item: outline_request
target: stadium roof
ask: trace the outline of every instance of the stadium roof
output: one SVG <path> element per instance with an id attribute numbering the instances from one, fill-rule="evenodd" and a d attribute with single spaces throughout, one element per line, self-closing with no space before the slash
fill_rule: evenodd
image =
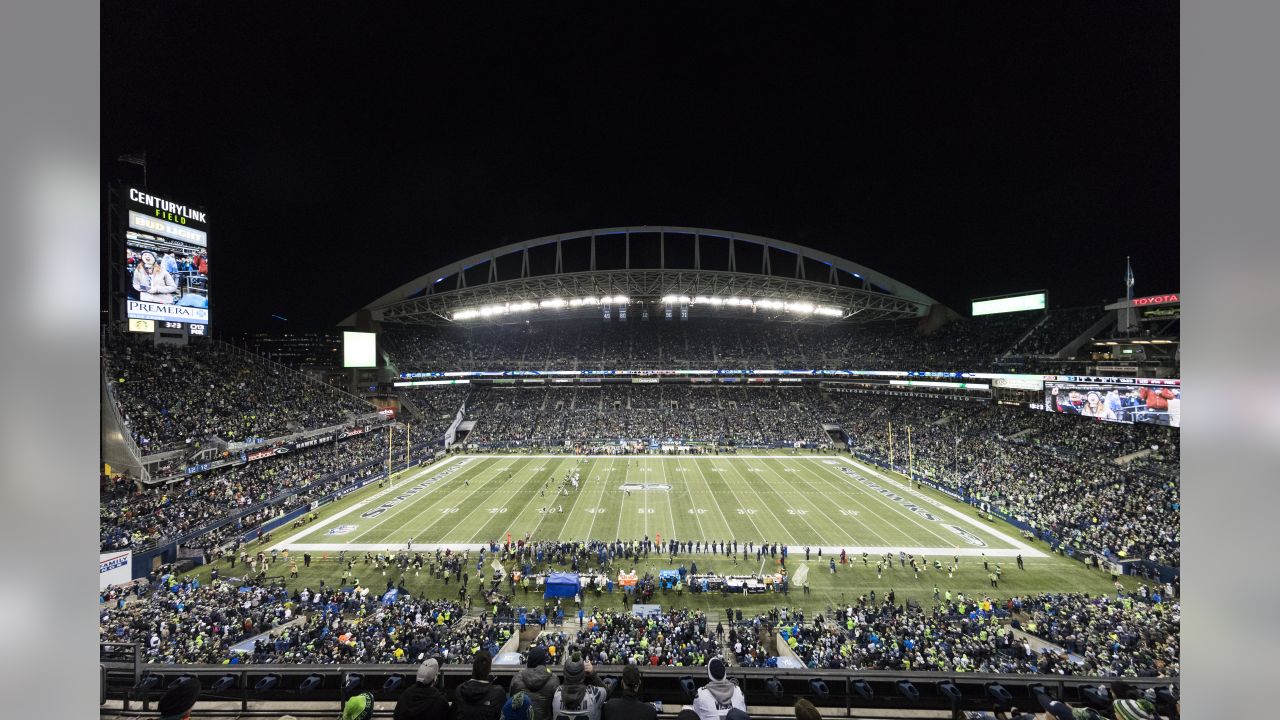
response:
<path id="1" fill-rule="evenodd" d="M 924 316 L 937 301 L 906 284 L 844 258 L 784 241 L 739 232 L 674 226 L 635 226 L 593 229 L 545 236 L 496 248 L 435 269 L 388 292 L 341 321 L 342 326 L 355 326 L 361 311 L 369 311 L 372 321 L 402 324 L 436 324 L 457 322 L 456 313 L 476 317 L 468 322 L 499 322 L 516 318 L 505 310 L 479 317 L 479 308 L 528 307 L 552 300 L 558 317 L 597 312 L 598 298 L 612 299 L 629 305 L 675 303 L 734 299 L 746 306 L 782 310 L 781 301 L 820 308 L 825 314 L 801 311 L 788 315 L 796 319 L 857 322 Z M 597 300 L 568 306 L 569 299 Z M 641 243 L 647 243 L 648 253 L 638 251 Z"/>

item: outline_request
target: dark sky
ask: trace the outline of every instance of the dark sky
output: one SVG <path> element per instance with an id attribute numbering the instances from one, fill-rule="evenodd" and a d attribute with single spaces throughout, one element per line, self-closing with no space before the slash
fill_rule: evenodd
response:
<path id="1" fill-rule="evenodd" d="M 593 227 L 669 224 L 733 230 L 775 237 L 839 254 L 916 287 L 966 314 L 972 298 L 1046 287 L 1053 307 L 1095 303 L 1123 295 L 1124 256 L 1132 254 L 1138 295 L 1178 290 L 1178 5 L 1166 2 L 1038 4 L 893 3 L 885 16 L 854 2 L 796 12 L 780 5 L 758 12 L 743 4 L 638 4 L 630 15 L 596 6 L 503 4 L 496 13 L 402 15 L 373 13 L 366 4 L 298 5 L 151 2 L 102 5 L 102 179 L 140 179 L 139 168 L 114 161 L 122 153 L 147 151 L 152 192 L 209 209 L 214 323 L 223 333 L 274 325 L 273 313 L 296 327 L 326 327 L 402 282 L 475 252 L 532 237 Z"/>

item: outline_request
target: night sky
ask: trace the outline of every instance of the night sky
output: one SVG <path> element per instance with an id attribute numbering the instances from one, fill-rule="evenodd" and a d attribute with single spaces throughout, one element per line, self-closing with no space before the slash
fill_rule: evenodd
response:
<path id="1" fill-rule="evenodd" d="M 686 225 L 761 234 L 835 253 L 907 283 L 967 315 L 970 298 L 1045 288 L 1054 307 L 1106 302 L 1123 294 L 1124 256 L 1132 255 L 1138 295 L 1178 291 L 1178 4 L 1166 2 L 1039 4 L 891 3 L 885 16 L 856 3 L 785 13 L 782 3 L 760 12 L 741 4 L 637 4 L 632 14 L 604 5 L 500 5 L 501 12 L 451 15 L 434 5 L 419 17 L 380 14 L 364 5 L 293 5 L 153 2 L 103 4 L 102 9 L 102 178 L 141 182 L 140 168 L 115 161 L 120 154 L 147 151 L 151 192 L 209 210 L 213 325 L 222 333 L 274 328 L 324 329 L 402 282 L 478 251 L 555 232 L 624 225 Z"/>

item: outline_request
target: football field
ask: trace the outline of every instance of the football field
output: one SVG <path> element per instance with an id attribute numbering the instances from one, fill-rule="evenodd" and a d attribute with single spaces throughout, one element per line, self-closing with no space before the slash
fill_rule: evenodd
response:
<path id="1" fill-rule="evenodd" d="M 411 540 L 415 549 L 451 548 L 457 550 L 530 537 L 535 540 L 659 540 L 739 542 L 776 543 L 789 546 L 793 557 L 807 547 L 825 554 L 904 552 L 942 559 L 953 555 L 1040 558 L 1045 553 L 1024 543 L 1012 528 L 980 521 L 970 507 L 907 487 L 902 479 L 842 455 L 786 455 L 656 456 L 462 455 L 397 474 L 384 489 L 364 489 L 323 509 L 322 519 L 300 530 L 280 529 L 275 547 L 292 551 L 375 551 L 405 548 Z M 576 471 L 577 488 L 565 480 Z"/>

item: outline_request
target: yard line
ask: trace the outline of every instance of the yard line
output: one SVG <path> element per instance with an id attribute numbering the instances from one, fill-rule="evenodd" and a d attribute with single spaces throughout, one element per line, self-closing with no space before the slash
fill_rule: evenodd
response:
<path id="1" fill-rule="evenodd" d="M 704 462 L 712 462 L 695 459 L 694 465 L 707 488 L 708 495 L 707 499 L 720 515 L 726 532 L 734 536 L 732 539 L 742 540 L 738 538 L 733 525 L 729 522 L 717 500 L 714 489 L 710 485 L 708 478 L 702 469 Z M 707 539 L 704 535 L 703 540 Z"/>
<path id="2" fill-rule="evenodd" d="M 722 478 L 724 483 L 739 504 L 739 510 L 751 523 L 757 534 L 756 540 L 763 540 L 763 534 L 760 533 L 760 528 L 754 521 L 753 516 L 745 511 L 749 508 L 742 507 L 742 501 L 730 483 Z M 732 465 L 732 463 L 725 463 L 728 465 Z"/>
<path id="3" fill-rule="evenodd" d="M 812 501 L 806 492 L 793 490 L 789 493 L 797 495 L 812 507 L 837 529 L 845 534 L 850 540 L 852 544 L 858 544 L 856 538 L 842 526 L 842 524 L 834 520 L 823 511 L 818 503 Z M 771 465 L 766 461 L 765 466 L 771 474 L 777 475 L 783 486 L 788 486 L 792 481 L 788 480 L 780 473 L 773 469 Z M 828 539 L 823 537 L 823 533 L 818 531 L 813 525 L 805 521 L 814 530 L 819 542 L 824 542 Z M 782 497 L 782 493 L 773 489 L 774 493 Z M 801 466 L 793 469 L 799 471 Z M 809 472 L 806 467 L 805 472 Z"/>
<path id="4" fill-rule="evenodd" d="M 403 530 L 413 533 L 413 537 L 426 532 L 447 515 L 441 514 L 425 526 L 418 527 L 417 520 L 427 513 L 446 506 L 446 502 L 458 502 L 459 507 L 466 503 L 470 498 L 502 474 L 502 468 L 491 467 L 478 473 L 476 477 L 465 477 L 466 470 L 457 476 L 446 479 L 439 487 L 444 488 L 449 487 L 450 491 L 436 498 L 429 503 L 425 502 L 428 497 L 417 498 L 405 504 L 414 507 L 425 504 L 422 508 L 400 522 L 389 531 L 385 531 L 384 539 L 390 541 Z M 471 479 L 482 479 L 462 500 L 456 500 L 456 482 L 460 480 L 467 481 Z M 395 514 L 395 518 L 401 518 L 413 508 L 408 508 L 403 512 Z M 493 475 L 486 477 L 486 473 L 496 471 Z M 362 537 L 358 535 L 353 541 Z"/>
<path id="5" fill-rule="evenodd" d="M 817 473 L 811 474 L 812 480 L 806 480 L 805 485 L 815 486 L 820 482 L 824 489 L 833 491 L 846 497 L 870 516 L 880 517 L 865 504 L 853 493 L 848 490 L 845 484 L 835 482 L 824 477 Z M 870 534 L 878 538 L 888 546 L 892 544 L 868 523 L 862 520 L 860 515 L 853 517 L 853 521 L 858 523 L 867 529 Z"/>
<path id="6" fill-rule="evenodd" d="M 533 510 L 538 501 L 531 497 L 526 506 L 513 516 L 507 529 L 500 536 L 505 537 L 505 533 L 514 533 L 519 532 L 520 521 L 526 512 Z M 507 506 L 513 501 L 518 493 L 522 493 L 529 485 L 528 480 L 522 484 L 520 489 L 510 492 L 500 507 Z M 550 481 L 539 477 L 540 470 L 531 470 L 531 479 L 535 487 L 540 479 L 545 485 Z M 560 468 L 566 460 L 562 455 L 560 461 L 555 464 L 552 473 L 552 478 L 558 473 Z M 540 519 L 530 530 L 532 539 L 538 539 L 537 530 L 541 523 Z M 488 520 L 482 524 L 481 529 L 488 525 Z"/>
<path id="7" fill-rule="evenodd" d="M 573 510 L 576 506 L 580 498 L 582 493 L 572 493 L 573 499 L 570 509 L 564 515 L 563 519 L 566 523 L 572 515 Z M 537 536 L 542 524 L 546 519 L 549 513 L 539 518 L 533 532 L 535 536 Z M 564 535 L 564 523 L 562 522 L 559 535 Z M 562 462 L 556 469 L 557 476 L 563 464 Z"/>
<path id="8" fill-rule="evenodd" d="M 621 539 L 621 531 L 622 519 L 625 509 L 626 492 L 622 491 L 619 495 L 618 524 L 614 539 Z M 627 475 L 626 469 L 628 461 L 624 461 L 622 467 L 624 471 L 623 481 L 625 485 Z M 610 484 L 613 485 L 612 475 L 612 471 L 616 466 L 611 466 L 611 473 Z"/>
<path id="9" fill-rule="evenodd" d="M 460 525 L 468 520 L 471 515 L 469 504 L 475 499 L 483 497 L 492 484 L 501 482 L 502 475 L 509 470 L 509 465 L 495 466 L 486 469 L 478 478 L 456 478 L 449 486 L 450 492 L 439 498 L 407 520 L 401 522 L 395 531 L 411 531 L 418 534 L 426 534 L 430 539 L 442 542 L 458 539 L 448 537 Z M 458 513 L 438 513 L 424 525 L 418 526 L 417 522 L 420 517 L 455 503 L 459 509 Z M 465 484 L 471 479 L 478 479 L 477 483 Z M 469 487 L 469 491 L 459 497 L 463 490 Z M 464 480 L 460 488 L 456 480 Z M 447 518 L 453 518 L 451 525 Z"/>
<path id="10" fill-rule="evenodd" d="M 773 509 L 766 508 L 785 534 L 791 537 L 791 544 L 795 544 L 795 539 L 786 524 L 782 522 L 772 510 Z M 752 492 L 762 504 L 766 504 L 760 494 L 741 472 L 735 466 L 734 472 L 739 475 L 750 488 Z M 761 539 L 764 540 L 763 536 Z"/>
<path id="11" fill-rule="evenodd" d="M 799 517 L 809 528 L 814 534 L 818 541 L 823 541 L 822 534 L 807 519 L 807 515 L 796 515 L 792 517 Z M 774 474 L 778 476 L 782 486 L 786 486 L 791 482 L 780 476 L 782 475 L 771 469 L 766 461 L 764 467 Z M 769 492 L 785 502 L 786 500 L 782 492 L 769 485 Z M 798 510 L 799 508 L 792 507 L 791 510 Z"/>
<path id="12" fill-rule="evenodd" d="M 335 523 L 349 514 L 370 504 L 373 500 L 381 498 L 409 485 L 419 478 L 442 469 L 461 456 L 454 456 L 443 461 L 424 466 L 411 474 L 405 475 L 405 471 L 401 471 L 401 477 L 393 480 L 389 487 L 371 494 L 353 503 L 335 514 L 324 519 L 319 527 L 308 527 L 278 543 L 273 547 L 283 549 L 294 543 L 300 542 L 302 538 L 334 528 L 342 523 Z M 369 483 L 356 492 L 373 488 L 373 484 Z"/>
<path id="13" fill-rule="evenodd" d="M 608 483 L 608 475 L 596 477 L 596 483 L 600 488 L 596 498 L 594 507 L 596 511 L 591 513 L 592 517 L 584 540 L 588 541 L 593 539 L 591 535 L 596 520 L 600 513 L 599 511 L 603 506 L 604 494 L 607 489 Z M 599 463 L 593 463 L 591 470 L 594 476 Z M 612 463 L 610 463 L 607 473 L 611 474 L 612 470 Z"/>
<path id="14" fill-rule="evenodd" d="M 943 536 L 913 517 L 914 513 L 880 496 L 868 489 L 855 484 L 848 476 L 829 466 L 825 466 L 844 479 L 849 486 L 859 487 L 860 491 L 871 497 L 875 497 L 880 504 L 891 508 L 894 513 L 904 517 L 913 524 L 942 541 L 944 546 L 949 543 L 953 546 L 958 546 L 957 538 L 950 538 Z"/>
<path id="15" fill-rule="evenodd" d="M 953 516 L 964 521 L 971 526 L 980 529 L 988 534 L 1005 542 L 1019 549 L 1043 555 L 1040 551 L 1020 541 L 997 530 L 979 524 L 972 518 L 940 501 L 936 501 L 915 491 L 872 467 L 842 457 L 842 459 L 858 468 L 864 469 L 870 474 L 880 478 L 886 482 L 904 490 L 908 494 L 916 496 L 928 504 Z"/>
<path id="16" fill-rule="evenodd" d="M 350 538 L 348 542 L 354 542 L 366 536 L 385 523 L 400 516 L 416 503 L 421 498 L 414 498 L 404 502 L 398 506 L 389 510 L 379 519 L 370 526 L 355 536 Z M 442 489 L 448 484 L 447 481 L 435 483 L 425 491 L 424 497 L 428 497 L 438 490 Z M 481 462 L 459 471 L 458 477 L 478 470 L 482 472 L 485 465 Z"/>
<path id="17" fill-rule="evenodd" d="M 671 505 L 670 492 L 668 494 L 668 504 L 671 508 L 672 522 L 672 534 L 670 539 L 678 539 L 680 535 L 676 526 L 677 525 L 673 506 Z M 691 504 L 689 509 L 694 510 L 693 514 L 699 529 L 699 533 L 705 537 L 706 534 L 701 522 L 700 516 L 696 511 L 697 509 Z M 664 480 L 666 480 L 668 484 L 673 486 L 672 482 L 667 476 L 665 465 L 663 465 Z M 692 495 L 688 488 L 683 487 L 684 492 L 689 493 L 692 501 Z M 688 474 L 688 469 L 685 467 L 685 472 L 681 474 L 683 476 Z"/>

